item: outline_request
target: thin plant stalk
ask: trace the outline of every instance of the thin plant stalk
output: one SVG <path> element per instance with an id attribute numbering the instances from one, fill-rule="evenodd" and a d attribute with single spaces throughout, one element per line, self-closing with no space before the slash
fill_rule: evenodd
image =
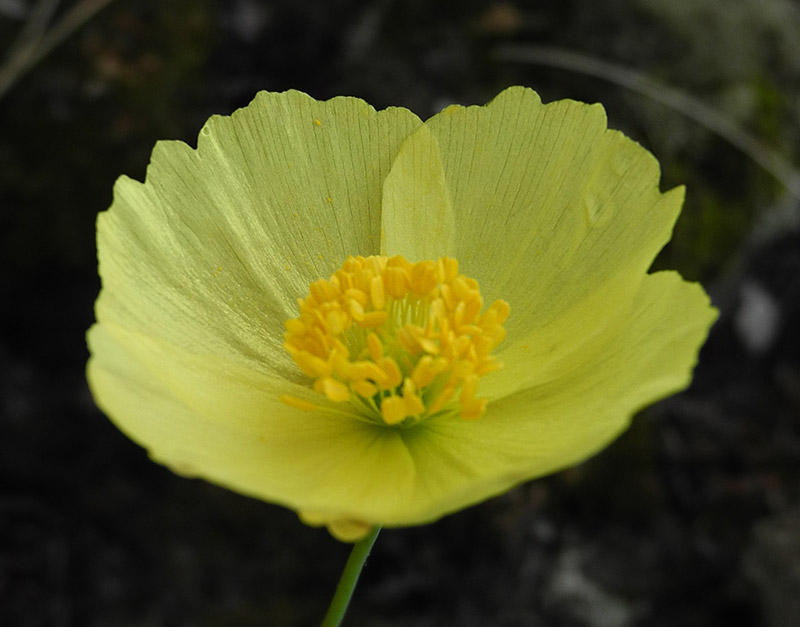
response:
<path id="1" fill-rule="evenodd" d="M 349 605 L 354 590 L 363 567 L 381 528 L 376 526 L 361 540 L 355 543 L 341 576 L 327 613 L 320 627 L 338 627 L 341 623 Z"/>

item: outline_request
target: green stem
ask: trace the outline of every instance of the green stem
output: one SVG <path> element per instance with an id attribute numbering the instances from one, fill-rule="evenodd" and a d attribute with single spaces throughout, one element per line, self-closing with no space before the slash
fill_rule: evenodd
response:
<path id="1" fill-rule="evenodd" d="M 357 542 L 354 546 L 343 571 L 327 613 L 320 627 L 339 627 L 344 616 L 363 567 L 380 530 L 380 526 L 375 526 L 363 539 Z"/>

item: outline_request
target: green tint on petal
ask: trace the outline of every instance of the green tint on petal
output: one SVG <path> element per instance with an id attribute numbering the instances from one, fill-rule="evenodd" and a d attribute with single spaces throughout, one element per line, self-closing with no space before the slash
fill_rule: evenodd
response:
<path id="1" fill-rule="evenodd" d="M 123 177 L 116 183 L 113 206 L 98 217 L 98 256 L 103 288 L 97 304 L 98 322 L 110 321 L 139 334 L 161 338 L 190 351 L 244 360 L 250 368 L 297 378 L 296 369 L 282 347 L 283 321 L 295 314 L 295 298 L 306 293 L 311 281 L 330 274 L 350 253 L 370 254 L 379 252 L 382 182 L 403 139 L 422 122 L 406 109 L 389 109 L 378 112 L 359 99 L 340 97 L 321 103 L 297 91 L 275 94 L 261 92 L 250 105 L 229 116 L 213 116 L 200 132 L 197 150 L 175 141 L 156 144 L 144 184 Z"/>
<path id="2" fill-rule="evenodd" d="M 433 259 L 452 254 L 456 235 L 456 225 L 442 166 L 438 142 L 424 125 L 411 135 L 403 144 L 384 183 L 383 194 L 383 229 L 384 237 L 383 254 L 390 256 L 401 254 L 411 261 Z"/>
<path id="3" fill-rule="evenodd" d="M 455 216 L 455 248 L 443 243 L 439 254 L 452 254 L 460 261 L 462 272 L 479 280 L 486 303 L 502 298 L 511 304 L 506 339 L 497 354 L 507 368 L 488 378 L 482 390 L 494 399 L 524 388 L 542 376 L 567 370 L 573 353 L 598 347 L 608 326 L 617 324 L 625 315 L 653 258 L 668 240 L 683 199 L 681 188 L 662 195 L 659 190 L 659 165 L 650 153 L 618 132 L 608 130 L 603 107 L 565 100 L 543 105 L 534 91 L 516 86 L 506 90 L 485 107 L 449 107 L 426 122 L 417 133 L 429 132 L 437 139 L 447 191 Z M 402 205 L 384 205 L 384 226 L 402 220 Z M 430 177 L 436 177 L 439 163 L 430 163 Z M 550 370 L 550 364 L 565 362 L 565 366 Z"/>
<path id="4" fill-rule="evenodd" d="M 323 406 L 319 411 L 303 411 L 286 406 L 277 399 L 285 392 L 303 397 L 304 389 L 272 379 L 217 357 L 198 357 L 171 345 L 136 336 L 118 328 L 97 325 L 89 332 L 89 345 L 95 357 L 89 363 L 88 378 L 97 403 L 124 433 L 147 448 L 152 458 L 182 474 L 201 477 L 243 493 L 303 511 L 325 512 L 331 519 L 377 520 L 388 511 L 394 515 L 415 497 L 409 491 L 413 471 L 410 456 L 398 432 L 365 423 L 317 398 Z M 406 490 L 396 490 L 398 483 L 406 483 Z"/>
<path id="5" fill-rule="evenodd" d="M 437 501 L 438 515 L 467 506 L 504 491 L 520 482 L 548 474 L 579 462 L 600 450 L 628 426 L 631 416 L 639 409 L 687 386 L 701 345 L 717 314 L 700 286 L 685 282 L 674 272 L 659 272 L 645 280 L 618 335 L 610 339 L 602 351 L 561 378 L 490 403 L 486 414 L 479 420 L 468 422 L 455 420 L 433 421 L 428 425 L 428 446 L 421 446 L 414 452 L 419 477 L 431 475 L 431 501 Z"/>

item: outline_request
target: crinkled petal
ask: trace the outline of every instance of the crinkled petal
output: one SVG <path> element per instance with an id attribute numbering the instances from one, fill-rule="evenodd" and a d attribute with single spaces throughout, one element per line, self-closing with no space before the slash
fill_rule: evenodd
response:
<path id="1" fill-rule="evenodd" d="M 406 109 L 389 109 L 378 112 L 360 99 L 340 97 L 321 103 L 297 91 L 275 94 L 261 92 L 250 105 L 229 116 L 215 116 L 202 128 L 196 150 L 178 141 L 159 142 L 154 149 L 145 184 L 123 177 L 116 183 L 113 205 L 98 218 L 98 256 L 103 288 L 96 307 L 98 322 L 111 321 L 138 334 L 166 340 L 186 350 L 246 361 L 249 368 L 295 376 L 296 370 L 282 347 L 283 321 L 295 315 L 296 297 L 306 294 L 309 282 L 332 272 L 348 254 L 377 254 L 380 244 L 380 203 L 382 184 L 402 140 L 421 122 Z"/>
<path id="2" fill-rule="evenodd" d="M 426 423 L 427 435 L 413 451 L 418 481 L 417 493 L 426 495 L 431 510 L 417 513 L 419 517 L 435 517 L 464 507 L 504 491 L 518 483 L 556 471 L 579 462 L 603 448 L 628 426 L 631 417 L 638 409 L 688 386 L 700 346 L 717 314 L 700 286 L 682 281 L 675 272 L 661 272 L 646 278 L 619 333 L 589 360 L 560 378 L 490 403 L 485 415 L 479 420 L 466 422 L 457 418 Z"/>
<path id="3" fill-rule="evenodd" d="M 97 403 L 124 433 L 148 449 L 153 459 L 184 475 L 201 477 L 243 493 L 287 506 L 301 512 L 322 512 L 323 521 L 342 527 L 346 522 L 378 521 L 388 512 L 402 511 L 414 497 L 409 491 L 414 473 L 411 457 L 399 432 L 362 421 L 302 386 L 291 384 L 217 356 L 198 356 L 162 341 L 136 335 L 113 325 L 95 325 L 88 334 L 89 345 L 94 355 L 88 365 L 88 378 Z M 305 411 L 285 405 L 278 400 L 284 392 L 321 405 L 319 411 Z M 405 490 L 393 489 L 404 484 Z"/>
<path id="4" fill-rule="evenodd" d="M 682 187 L 663 194 L 659 192 L 659 165 L 650 153 L 618 132 L 607 129 L 603 107 L 565 100 L 543 105 L 532 90 L 513 86 L 484 107 L 449 107 L 431 119 L 405 142 L 388 178 L 394 186 L 412 189 L 442 176 L 453 215 L 455 237 L 446 238 L 431 230 L 413 228 L 414 216 L 406 213 L 401 195 L 384 193 L 384 224 L 387 254 L 403 254 L 411 258 L 450 255 L 458 258 L 463 272 L 479 280 L 486 302 L 501 298 L 512 306 L 505 341 L 497 353 L 507 368 L 488 378 L 482 389 L 494 399 L 521 390 L 544 377 L 558 377 L 574 366 L 574 354 L 598 349 L 625 316 L 652 260 L 669 238 L 683 199 Z M 411 146 L 432 144 L 428 132 L 435 138 L 438 150 L 427 163 L 417 156 L 425 151 Z M 442 212 L 443 203 L 432 202 L 430 212 Z M 432 216 L 420 224 L 437 223 Z"/>

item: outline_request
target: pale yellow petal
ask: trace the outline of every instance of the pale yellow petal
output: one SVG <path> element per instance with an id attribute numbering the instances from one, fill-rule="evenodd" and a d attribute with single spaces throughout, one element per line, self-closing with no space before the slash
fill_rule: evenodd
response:
<path id="1" fill-rule="evenodd" d="M 683 282 L 676 273 L 664 272 L 647 277 L 620 333 L 592 358 L 556 380 L 546 382 L 489 404 L 486 414 L 477 421 L 444 420 L 425 423 L 426 435 L 413 450 L 419 486 L 417 492 L 429 498 L 431 517 L 462 508 L 509 489 L 519 482 L 541 476 L 578 463 L 603 448 L 628 426 L 631 417 L 637 410 L 688 385 L 700 346 L 717 315 L 699 285 Z"/>
<path id="2" fill-rule="evenodd" d="M 320 103 L 299 92 L 272 94 L 261 92 L 250 105 L 229 116 L 214 116 L 202 129 L 196 150 L 180 142 L 159 142 L 154 149 L 145 184 L 123 177 L 116 183 L 112 207 L 98 218 L 98 256 L 103 289 L 97 304 L 98 321 L 112 321 L 132 331 L 169 341 L 187 350 L 246 361 L 249 368 L 295 376 L 296 369 L 282 347 L 283 321 L 296 315 L 296 297 L 306 294 L 310 281 L 330 274 L 350 253 L 372 254 L 379 250 L 381 186 L 401 142 L 421 122 L 404 109 L 375 110 L 359 99 L 342 97 Z"/>
<path id="3" fill-rule="evenodd" d="M 410 456 L 399 432 L 360 420 L 307 389 L 249 369 L 221 357 L 193 355 L 163 341 L 136 335 L 108 324 L 94 326 L 87 337 L 93 354 L 88 367 L 88 379 L 97 404 L 124 433 L 147 449 L 153 459 L 184 475 L 200 477 L 245 494 L 284 505 L 298 511 L 325 512 L 324 522 L 333 524 L 340 536 L 355 533 L 356 522 L 378 523 L 388 511 L 394 514 L 414 499 L 411 482 L 414 474 Z M 279 402 L 281 394 L 289 394 L 321 406 L 319 411 L 305 411 Z"/>
<path id="4" fill-rule="evenodd" d="M 386 252 L 413 251 L 423 244 L 428 255 L 449 254 L 460 260 L 462 272 L 479 280 L 486 303 L 501 298 L 511 305 L 506 338 L 497 353 L 507 368 L 488 378 L 482 390 L 494 398 L 522 389 L 545 372 L 555 376 L 569 369 L 575 352 L 595 350 L 625 315 L 653 258 L 668 240 L 683 199 L 682 188 L 663 194 L 659 190 L 659 165 L 650 153 L 618 132 L 607 129 L 603 107 L 565 100 L 543 105 L 534 91 L 514 86 L 483 107 L 449 107 L 432 118 L 403 145 L 410 146 L 429 132 L 436 140 L 440 161 L 432 158 L 426 169 L 421 159 L 405 178 L 409 186 L 420 180 L 436 180 L 442 170 L 455 221 L 455 243 L 431 235 L 423 229 L 388 227 L 403 221 L 402 205 L 385 202 Z M 389 178 L 397 177 L 404 161 L 398 158 Z"/>
<path id="5" fill-rule="evenodd" d="M 424 125 L 411 135 L 403 144 L 384 183 L 383 194 L 383 216 L 384 252 L 390 249 L 391 255 L 400 254 L 413 261 L 432 259 L 452 254 L 456 235 L 455 217 L 443 171 L 437 139 Z"/>

